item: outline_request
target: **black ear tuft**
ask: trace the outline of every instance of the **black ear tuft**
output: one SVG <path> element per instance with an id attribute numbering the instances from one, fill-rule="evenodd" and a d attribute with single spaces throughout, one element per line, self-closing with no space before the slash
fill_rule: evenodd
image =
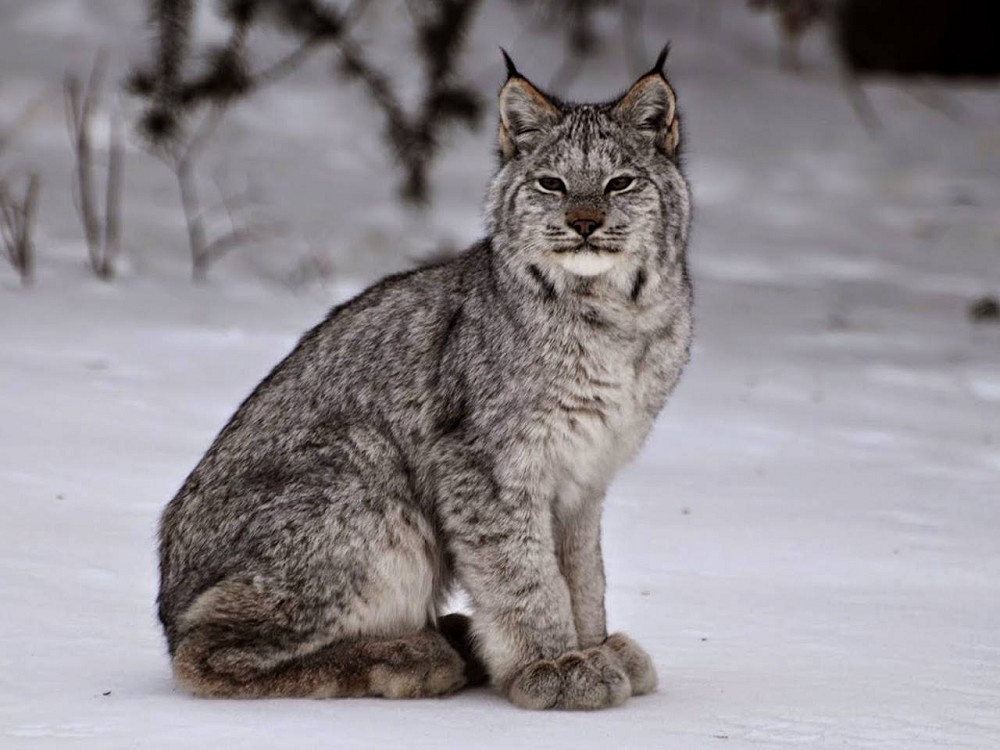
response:
<path id="1" fill-rule="evenodd" d="M 517 69 L 513 61 L 507 52 L 501 46 L 500 50 L 502 54 L 506 67 L 508 79 L 515 77 L 523 77 Z"/>
<path id="2" fill-rule="evenodd" d="M 648 74 L 657 73 L 665 77 L 664 68 L 671 47 L 670 42 L 667 42 L 662 49 L 653 67 Z"/>

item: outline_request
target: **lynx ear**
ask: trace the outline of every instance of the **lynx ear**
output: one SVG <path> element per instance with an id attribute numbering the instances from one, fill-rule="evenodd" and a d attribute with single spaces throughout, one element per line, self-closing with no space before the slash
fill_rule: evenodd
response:
<path id="1" fill-rule="evenodd" d="M 614 113 L 624 123 L 650 136 L 658 148 L 664 151 L 669 157 L 676 153 L 680 139 L 680 129 L 676 106 L 676 97 L 662 70 L 669 50 L 668 44 L 661 53 L 652 69 L 638 79 L 614 106 Z"/>
<path id="2" fill-rule="evenodd" d="M 517 153 L 530 151 L 551 127 L 557 123 L 560 115 L 558 107 L 544 94 L 519 73 L 507 53 L 502 50 L 507 67 L 508 78 L 499 92 L 500 123 L 499 128 L 499 145 L 502 156 L 505 161 L 511 158 Z"/>

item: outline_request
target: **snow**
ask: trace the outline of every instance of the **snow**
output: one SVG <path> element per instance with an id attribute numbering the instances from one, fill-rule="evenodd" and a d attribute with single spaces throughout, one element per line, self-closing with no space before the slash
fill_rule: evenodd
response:
<path id="1" fill-rule="evenodd" d="M 868 87 L 885 129 L 873 136 L 857 123 L 822 39 L 810 39 L 800 77 L 777 70 L 770 24 L 734 6 L 711 21 L 680 1 L 647 11 L 644 37 L 651 50 L 672 38 L 671 70 L 683 108 L 697 212 L 691 252 L 699 321 L 693 362 L 639 459 L 622 473 L 606 503 L 605 539 L 610 623 L 644 643 L 659 667 L 661 690 L 611 711 L 585 715 L 520 712 L 486 689 L 432 701 L 202 701 L 174 687 L 155 617 L 155 528 L 161 509 L 243 396 L 329 306 L 439 246 L 468 244 L 478 233 L 480 197 L 492 165 L 492 127 L 452 134 L 433 179 L 437 200 L 425 216 L 397 206 L 395 177 L 375 135 L 379 127 L 358 90 L 329 83 L 324 59 L 233 112 L 204 168 L 224 185 L 259 185 L 265 210 L 295 229 L 259 248 L 244 248 L 217 264 L 206 287 L 190 286 L 174 185 L 164 167 L 135 148 L 129 149 L 123 277 L 106 286 L 86 275 L 81 234 L 72 207 L 58 87 L 64 70 L 88 65 L 98 44 L 109 43 L 116 72 L 145 51 L 141 7 L 99 0 L 90 3 L 0 4 L 0 125 L 46 91 L 45 107 L 0 163 L 3 170 L 38 166 L 43 174 L 38 283 L 22 291 L 6 267 L 0 277 L 0 748 L 281 747 L 868 748 L 1000 748 L 1000 326 L 969 323 L 965 308 L 975 296 L 1000 291 L 1000 104 L 994 88 L 947 92 L 952 119 L 893 86 Z M 502 3 L 489 3 L 471 35 L 467 68 L 487 93 L 502 76 L 498 42 L 539 82 L 561 61 L 561 45 Z M 617 50 L 617 18 L 602 14 L 612 45 L 581 69 L 568 93 L 581 99 L 620 90 L 632 75 Z"/>

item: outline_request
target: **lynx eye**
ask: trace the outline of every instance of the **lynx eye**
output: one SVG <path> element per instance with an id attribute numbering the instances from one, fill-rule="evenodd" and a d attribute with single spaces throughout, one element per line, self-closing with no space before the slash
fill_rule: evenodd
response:
<path id="1" fill-rule="evenodd" d="M 606 184 L 605 189 L 605 193 L 618 192 L 622 191 L 631 186 L 634 181 L 634 178 L 630 176 L 620 176 L 610 179 Z"/>
<path id="2" fill-rule="evenodd" d="M 545 191 L 551 192 L 566 193 L 566 186 L 563 180 L 557 177 L 546 176 L 538 178 L 537 183 Z"/>

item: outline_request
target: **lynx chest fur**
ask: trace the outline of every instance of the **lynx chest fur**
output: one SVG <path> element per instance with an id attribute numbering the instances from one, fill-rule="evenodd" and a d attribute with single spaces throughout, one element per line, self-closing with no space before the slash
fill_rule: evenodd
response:
<path id="1" fill-rule="evenodd" d="M 526 420 L 522 443 L 516 449 L 529 457 L 530 471 L 552 494 L 557 514 L 572 514 L 585 499 L 601 495 L 617 470 L 637 453 L 676 378 L 669 364 L 685 359 L 690 339 L 689 325 L 679 316 L 672 315 L 671 305 L 658 300 L 641 306 L 629 299 L 628 310 L 614 298 L 614 287 L 591 283 L 585 286 L 590 290 L 583 311 L 559 322 L 560 330 L 549 339 L 551 380 L 541 389 L 534 410 Z M 687 292 L 682 285 L 671 291 L 671 299 L 683 298 Z"/>

